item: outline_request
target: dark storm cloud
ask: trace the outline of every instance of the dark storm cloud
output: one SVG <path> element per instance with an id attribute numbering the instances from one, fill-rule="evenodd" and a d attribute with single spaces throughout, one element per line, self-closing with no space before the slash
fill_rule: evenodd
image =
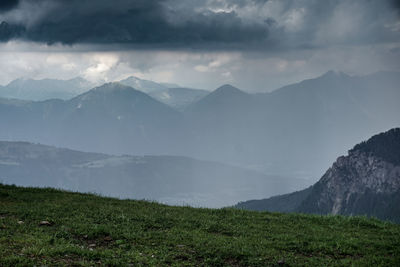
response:
<path id="1" fill-rule="evenodd" d="M 2 12 L 10 10 L 14 8 L 18 5 L 19 1 L 20 0 L 1 0 L 0 3 L 0 12 Z"/>
<path id="2" fill-rule="evenodd" d="M 400 9 L 400 0 L 391 0 L 391 4 L 392 4 L 394 8 Z"/>
<path id="3" fill-rule="evenodd" d="M 316 1 L 312 0 L 140 0 L 133 1 L 122 0 L 23 0 L 9 7 L 15 7 L 0 18 L 7 21 L 0 30 L 0 41 L 6 41 L 15 38 L 50 44 L 58 43 L 69 44 L 114 44 L 133 46 L 173 48 L 186 47 L 209 49 L 223 48 L 256 49 L 307 49 L 334 44 L 359 44 L 394 41 L 399 41 L 398 21 L 393 21 L 391 14 L 394 6 L 399 6 L 399 1 L 391 0 L 357 0 L 353 1 L 337 0 Z"/>
<path id="4" fill-rule="evenodd" d="M 0 23 L 0 41 L 9 41 L 9 40 L 17 38 L 23 35 L 25 31 L 25 29 L 23 26 L 19 25 L 11 25 L 3 21 L 3 22 Z"/>
<path id="5" fill-rule="evenodd" d="M 176 46 L 189 44 L 200 45 L 207 43 L 222 44 L 234 44 L 257 42 L 266 40 L 268 33 L 267 23 L 255 24 L 257 23 L 247 24 L 240 19 L 235 12 L 214 12 L 210 11 L 198 13 L 194 12 L 183 14 L 178 12 L 166 5 L 166 1 L 162 0 L 116 1 L 73 1 L 58 0 L 56 6 L 52 5 L 47 14 L 27 29 L 23 37 L 29 40 L 51 44 L 60 42 L 66 44 L 86 43 L 107 44 L 112 43 L 146 45 L 167 45 Z M 1 40 L 9 40 L 9 34 L 0 38 Z M 177 18 L 183 16 L 187 18 L 183 20 Z M 36 5 L 32 0 L 31 5 Z M 42 4 L 48 2 L 42 0 Z"/>

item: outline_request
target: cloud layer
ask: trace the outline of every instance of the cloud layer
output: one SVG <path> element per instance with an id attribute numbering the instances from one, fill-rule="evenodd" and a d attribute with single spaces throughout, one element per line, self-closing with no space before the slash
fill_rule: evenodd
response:
<path id="1" fill-rule="evenodd" d="M 138 0 L 134 1 L 122 0 L 23 0 L 19 1 L 2 1 L 0 5 L 0 21 L 4 21 L 0 27 L 0 41 L 19 39 L 50 44 L 58 43 L 67 44 L 90 44 L 113 45 L 118 44 L 125 47 L 147 47 L 180 49 L 185 48 L 215 49 L 268 50 L 310 48 L 340 44 L 360 44 L 391 42 L 396 42 L 400 40 L 399 2 L 394 0 L 356 0 L 352 1 L 340 0 L 317 1 L 313 0 Z"/>
<path id="2" fill-rule="evenodd" d="M 102 44 L 114 43 L 123 44 L 181 46 L 187 44 L 219 43 L 232 44 L 265 40 L 268 34 L 268 28 L 266 23 L 246 23 L 234 12 L 214 12 L 209 10 L 200 12 L 180 13 L 184 10 L 177 11 L 164 0 L 141 0 L 133 1 L 119 0 L 113 1 L 65 0 L 51 1 L 42 0 L 34 1 L 24 0 L 17 8 L 10 11 L 4 17 L 4 30 L 0 32 L 2 40 L 6 41 L 18 37 L 33 41 L 51 44 L 59 42 L 65 44 L 87 43 Z M 24 31 L 22 35 L 21 27 Z M 37 10 L 36 15 L 33 11 Z"/>
<path id="3" fill-rule="evenodd" d="M 195 0 L 7 0 L 0 3 L 0 84 L 5 84 L 18 77 L 43 78 L 71 78 L 79 75 L 97 83 L 125 78 L 130 75 L 162 82 L 168 82 L 199 88 L 214 89 L 224 83 L 230 83 L 248 91 L 268 91 L 290 83 L 317 76 L 331 69 L 352 74 L 365 74 L 381 70 L 400 70 L 400 0 Z"/>

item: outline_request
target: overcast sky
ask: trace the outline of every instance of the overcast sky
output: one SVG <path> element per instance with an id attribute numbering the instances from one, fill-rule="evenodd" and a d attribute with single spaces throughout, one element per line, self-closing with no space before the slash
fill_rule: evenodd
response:
<path id="1" fill-rule="evenodd" d="M 228 82 L 246 91 L 269 91 L 290 83 L 317 76 L 329 70 L 343 71 L 349 74 L 361 75 L 383 70 L 400 71 L 400 1 L 394 0 L 192 0 L 1 0 L 0 5 L 0 85 L 20 77 L 35 78 L 60 78 L 65 79 L 81 76 L 94 82 L 113 81 L 132 75 L 141 78 L 199 88 L 213 89 Z"/>

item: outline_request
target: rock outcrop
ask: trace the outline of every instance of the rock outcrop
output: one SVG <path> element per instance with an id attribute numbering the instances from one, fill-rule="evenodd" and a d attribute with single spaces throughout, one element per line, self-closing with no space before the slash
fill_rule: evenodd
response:
<path id="1" fill-rule="evenodd" d="M 348 155 L 339 157 L 333 165 L 326 172 L 318 182 L 308 189 L 280 196 L 262 200 L 255 200 L 239 203 L 237 207 L 246 209 L 323 214 L 364 215 L 400 222 L 400 128 L 396 128 L 374 136 L 368 140 L 357 145 L 349 151 Z M 276 203 L 278 200 L 285 204 Z"/>
<path id="2" fill-rule="evenodd" d="M 344 214 L 348 215 L 361 214 L 379 216 L 381 214 L 391 206 L 396 205 L 400 205 L 400 202 L 395 202 L 396 197 L 400 196 L 400 167 L 393 164 L 366 152 L 357 150 L 350 152 L 348 156 L 339 157 L 330 169 L 325 174 L 318 183 L 314 185 L 311 194 L 301 204 L 297 210 L 309 213 L 332 214 Z"/>

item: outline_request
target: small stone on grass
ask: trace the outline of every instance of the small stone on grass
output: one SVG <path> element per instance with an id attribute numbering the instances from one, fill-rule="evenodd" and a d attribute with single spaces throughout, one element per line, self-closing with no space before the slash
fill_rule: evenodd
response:
<path id="1" fill-rule="evenodd" d="M 51 222 L 47 221 L 41 221 L 39 224 L 39 226 L 50 226 L 53 224 Z"/>

